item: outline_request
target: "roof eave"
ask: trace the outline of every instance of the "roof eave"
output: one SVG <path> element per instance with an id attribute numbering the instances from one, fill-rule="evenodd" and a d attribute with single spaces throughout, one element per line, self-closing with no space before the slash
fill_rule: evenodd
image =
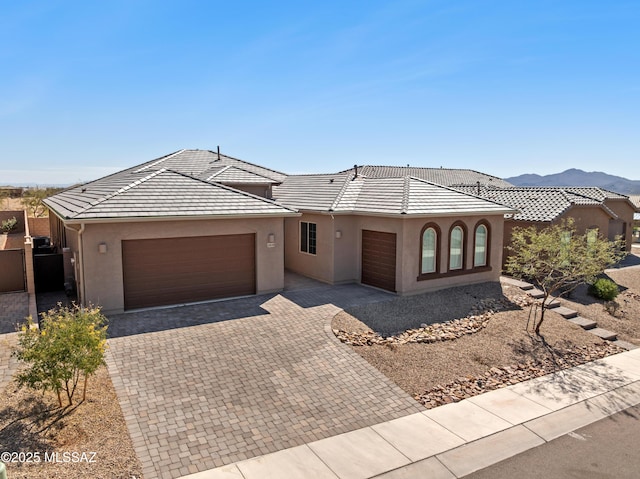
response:
<path id="1" fill-rule="evenodd" d="M 346 216 L 350 215 L 365 216 L 387 217 L 394 218 L 422 218 L 445 217 L 489 215 L 494 215 L 496 216 L 508 214 L 516 214 L 517 210 L 508 209 L 498 210 L 484 210 L 462 211 L 435 213 L 410 213 L 375 212 L 363 210 L 341 210 L 337 211 L 327 210 L 319 210 L 299 209 L 299 213 L 314 214 L 319 214 L 339 216 Z"/>
<path id="2" fill-rule="evenodd" d="M 66 225 L 98 223 L 121 223 L 144 222 L 178 221 L 224 219 L 254 219 L 267 218 L 290 217 L 299 217 L 302 213 L 294 212 L 283 212 L 281 213 L 266 213 L 260 214 L 256 213 L 250 214 L 231 214 L 209 215 L 175 216 L 125 217 L 76 218 L 62 218 Z"/>

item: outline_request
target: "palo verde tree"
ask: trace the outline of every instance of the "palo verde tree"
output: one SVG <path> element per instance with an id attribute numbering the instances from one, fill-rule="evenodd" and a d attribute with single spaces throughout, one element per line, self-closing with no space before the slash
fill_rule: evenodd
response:
<path id="1" fill-rule="evenodd" d="M 17 374 L 16 379 L 19 386 L 25 386 L 44 391 L 50 390 L 56 392 L 60 407 L 62 407 L 62 392 L 66 394 L 69 406 L 73 404 L 73 398 L 81 378 L 84 382 L 82 401 L 86 399 L 87 380 L 103 364 L 106 347 L 106 319 L 101 313 L 99 308 L 83 308 L 75 305 L 71 308 L 60 306 L 43 314 L 40 328 L 33 324 L 33 320 L 29 317 L 18 333 L 18 346 L 14 354 L 18 359 L 26 364 L 26 368 Z"/>
<path id="2" fill-rule="evenodd" d="M 608 267 L 616 263 L 625 256 L 623 239 L 618 238 L 614 241 L 610 241 L 597 235 L 591 230 L 582 235 L 578 235 L 573 220 L 569 219 L 557 224 L 541 229 L 532 226 L 525 228 L 513 228 L 511 244 L 508 248 L 512 254 L 507 258 L 506 271 L 513 276 L 533 282 L 544 293 L 539 320 L 534 313 L 534 331 L 538 336 L 544 319 L 546 307 L 552 298 L 568 294 L 581 284 L 591 282 Z"/>

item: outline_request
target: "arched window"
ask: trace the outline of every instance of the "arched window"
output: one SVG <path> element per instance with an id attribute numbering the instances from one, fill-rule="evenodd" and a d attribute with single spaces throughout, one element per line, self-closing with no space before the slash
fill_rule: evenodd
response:
<path id="1" fill-rule="evenodd" d="M 488 234 L 488 227 L 484 224 L 477 225 L 475 230 L 474 253 L 474 267 L 479 267 L 487 265 L 487 256 Z"/>
<path id="2" fill-rule="evenodd" d="M 463 269 L 464 259 L 464 228 L 460 225 L 456 225 L 450 230 L 449 270 L 458 270 Z"/>
<path id="3" fill-rule="evenodd" d="M 421 267 L 420 273 L 423 274 L 433 273 L 437 272 L 437 257 L 438 233 L 434 227 L 427 227 L 422 234 L 422 244 Z"/>

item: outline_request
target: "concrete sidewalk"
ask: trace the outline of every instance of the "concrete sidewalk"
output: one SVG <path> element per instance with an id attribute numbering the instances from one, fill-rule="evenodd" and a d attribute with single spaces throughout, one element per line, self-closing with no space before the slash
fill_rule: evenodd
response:
<path id="1" fill-rule="evenodd" d="M 461 477 L 549 441 L 622 410 L 640 403 L 640 348 L 556 373 L 490 392 L 462 401 L 299 446 L 183 477 L 182 479 L 260 479 L 291 477 L 299 478 L 364 479 L 372 477 L 390 479 L 423 477 L 448 479 Z"/>

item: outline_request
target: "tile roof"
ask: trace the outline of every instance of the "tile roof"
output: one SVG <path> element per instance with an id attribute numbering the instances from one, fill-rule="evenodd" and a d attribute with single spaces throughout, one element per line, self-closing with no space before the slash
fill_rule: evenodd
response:
<path id="1" fill-rule="evenodd" d="M 573 188 L 551 187 L 512 187 L 506 188 L 482 187 L 463 185 L 456 185 L 456 189 L 476 194 L 483 197 L 511 207 L 517 209 L 518 213 L 514 215 L 514 219 L 524 221 L 532 221 L 549 222 L 555 220 L 572 207 L 577 206 L 595 206 L 604 209 L 606 213 L 613 218 L 618 217 L 603 203 L 604 199 L 603 194 L 593 190 L 600 190 L 596 188 Z M 582 193 L 588 193 L 593 196 L 587 196 Z"/>
<path id="2" fill-rule="evenodd" d="M 640 195 L 630 195 L 629 198 L 630 202 L 633 204 L 636 209 L 636 210 L 640 211 Z"/>
<path id="3" fill-rule="evenodd" d="M 207 175 L 209 171 L 214 172 L 222 167 L 229 166 L 233 167 L 238 170 L 250 173 L 263 178 L 262 183 L 280 183 L 286 178 L 286 174 L 234 158 L 230 156 L 207 150 L 184 149 L 134 167 L 125 171 L 141 172 L 145 171 L 149 172 L 156 171 L 162 168 L 168 169 L 191 176 L 200 178 L 204 175 Z"/>
<path id="4" fill-rule="evenodd" d="M 45 204 L 64 219 L 81 220 L 116 218 L 144 218 L 255 215 L 280 215 L 284 216 L 295 214 L 294 210 L 281 206 L 270 200 L 228 187 L 221 184 L 209 182 L 175 171 L 164 168 L 158 169 L 154 166 L 133 171 L 128 170 L 79 186 L 70 188 L 45 200 Z"/>
<path id="5" fill-rule="evenodd" d="M 461 214 L 497 214 L 514 213 L 512 209 L 494 202 L 410 176 L 386 178 L 371 178 L 363 176 L 354 177 L 352 173 L 345 172 L 332 175 L 291 175 L 279 186 L 274 189 L 274 197 L 279 203 L 296 209 L 336 213 L 431 216 Z"/>
<path id="6" fill-rule="evenodd" d="M 259 174 L 231 165 L 221 166 L 217 166 L 206 171 L 199 175 L 199 178 L 225 184 L 278 184 L 275 180 L 271 179 Z"/>
<path id="7" fill-rule="evenodd" d="M 358 174 L 370 178 L 383 178 L 402 177 L 409 176 L 421 179 L 437 184 L 447 186 L 452 186 L 458 184 L 476 185 L 478 181 L 483 185 L 491 185 L 499 187 L 509 187 L 513 185 L 500 178 L 482 173 L 474 170 L 466 169 L 434 168 L 402 166 L 387 166 L 366 165 L 362 166 L 358 166 Z M 352 168 L 340 173 L 353 173 L 354 169 Z"/>
<path id="8" fill-rule="evenodd" d="M 599 187 L 561 187 L 564 191 L 570 192 L 602 201 L 609 199 L 628 199 L 628 196 L 610 191 Z"/>

